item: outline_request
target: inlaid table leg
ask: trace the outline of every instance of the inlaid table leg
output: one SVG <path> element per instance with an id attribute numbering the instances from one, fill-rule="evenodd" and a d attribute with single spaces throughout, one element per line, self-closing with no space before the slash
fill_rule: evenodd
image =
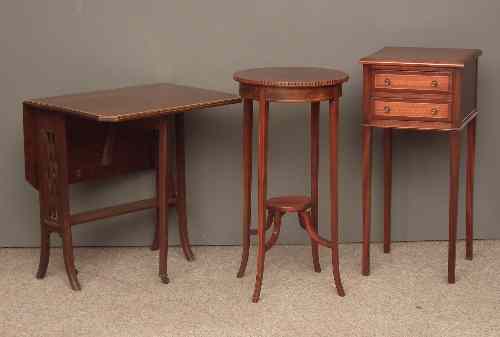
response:
<path id="1" fill-rule="evenodd" d="M 473 255 L 473 200 L 475 163 L 476 131 L 476 118 L 469 122 L 467 129 L 467 148 L 467 167 L 466 190 L 466 258 L 472 261 Z"/>
<path id="2" fill-rule="evenodd" d="M 362 275 L 369 275 L 370 271 L 370 238 L 371 216 L 371 194 L 372 148 L 372 128 L 367 126 L 363 126 L 362 155 L 362 166 L 363 174 L 362 185 L 363 219 L 363 241 L 362 264 Z"/>
<path id="3" fill-rule="evenodd" d="M 42 235 L 40 263 L 37 275 L 40 279 L 45 276 L 49 257 L 49 238 L 50 232 L 56 232 L 60 234 L 63 240 L 63 254 L 66 271 L 72 290 L 81 290 L 74 263 L 72 236 L 70 217 L 69 194 L 68 161 L 66 130 L 66 121 L 65 116 L 53 114 L 39 113 L 37 119 L 39 132 L 38 147 L 40 208 L 42 228 Z"/>
<path id="4" fill-rule="evenodd" d="M 185 158 L 185 147 L 184 124 L 184 113 L 175 114 L 176 159 L 175 167 L 176 165 L 176 205 L 181 245 L 185 256 L 188 261 L 194 260 L 194 255 L 191 249 L 191 245 L 189 239 L 187 223 L 186 198 Z"/>
<path id="5" fill-rule="evenodd" d="M 458 131 L 452 131 L 449 136 L 450 140 L 450 180 L 449 211 L 449 243 L 448 266 L 448 283 L 455 283 L 455 272 L 456 250 L 457 223 L 458 211 L 458 201 L 459 179 L 460 157 L 460 135 Z"/>
<path id="6" fill-rule="evenodd" d="M 318 185 L 319 163 L 319 124 L 320 102 L 311 102 L 311 124 L 310 135 L 311 139 L 310 141 L 311 163 L 311 199 L 312 203 L 311 214 L 312 222 L 316 232 L 317 232 L 318 228 Z M 321 272 L 321 268 L 319 260 L 319 248 L 318 243 L 311 239 L 311 244 L 314 272 Z"/>
<path id="7" fill-rule="evenodd" d="M 249 254 L 250 244 L 251 208 L 251 197 L 252 175 L 252 152 L 253 106 L 253 99 L 244 99 L 243 104 L 244 109 L 243 124 L 243 138 L 242 140 L 243 148 L 243 224 L 242 253 L 240 266 L 237 275 L 239 278 L 243 277 L 247 266 Z"/>
<path id="8" fill-rule="evenodd" d="M 168 158 L 170 141 L 169 138 L 171 119 L 167 117 L 160 121 L 158 128 L 158 187 L 157 189 L 158 193 L 157 197 L 158 203 L 158 224 L 159 262 L 159 275 L 163 283 L 169 283 L 167 268 L 168 240 L 168 197 L 170 194 L 170 186 Z"/>
<path id="9" fill-rule="evenodd" d="M 384 163 L 384 253 L 389 253 L 391 245 L 391 216 L 392 172 L 392 129 L 388 128 L 383 130 Z"/>
<path id="10" fill-rule="evenodd" d="M 341 282 L 339 266 L 338 234 L 338 148 L 339 100 L 329 100 L 330 124 L 330 188 L 331 210 L 331 230 L 332 252 L 332 266 L 335 284 L 339 296 L 346 296 Z"/>
<path id="11" fill-rule="evenodd" d="M 257 268 L 256 281 L 252 301 L 255 303 L 259 301 L 262 284 L 264 269 L 266 235 L 266 205 L 267 183 L 267 161 L 268 139 L 268 122 L 269 102 L 262 98 L 259 99 L 259 120 L 258 143 L 258 245 Z"/>

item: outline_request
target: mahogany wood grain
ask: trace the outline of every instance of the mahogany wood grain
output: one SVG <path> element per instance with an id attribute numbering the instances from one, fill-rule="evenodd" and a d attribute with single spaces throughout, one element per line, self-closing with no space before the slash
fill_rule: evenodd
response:
<path id="1" fill-rule="evenodd" d="M 333 97 L 341 97 L 341 87 L 337 86 L 313 87 L 279 87 L 257 86 L 253 86 L 248 84 L 240 83 L 240 87 L 239 92 L 242 97 L 258 100 L 263 95 L 268 101 L 293 103 L 296 102 L 314 102 L 327 100 Z"/>
<path id="2" fill-rule="evenodd" d="M 373 120 L 368 123 L 362 123 L 362 126 L 366 126 L 378 128 L 387 128 L 403 130 L 411 130 L 431 132 L 442 133 L 446 133 L 452 131 L 460 131 L 464 129 L 467 125 L 475 119 L 478 114 L 478 111 L 472 111 L 464 121 L 462 125 L 457 128 L 449 127 L 449 123 L 440 122 L 420 121 L 412 121 L 392 120 L 388 119 L 380 120 Z"/>
<path id="3" fill-rule="evenodd" d="M 127 203 L 120 205 L 103 208 L 101 209 L 83 212 L 71 215 L 69 220 L 71 225 L 75 225 L 93 221 L 126 214 L 139 211 L 155 208 L 157 208 L 157 202 L 156 198 L 151 198 L 143 200 Z M 175 198 L 168 201 L 171 203 L 175 203 Z"/>
<path id="4" fill-rule="evenodd" d="M 169 114 L 242 102 L 238 96 L 217 91 L 164 83 L 129 87 L 78 94 L 73 94 L 54 97 L 24 100 L 26 105 L 74 115 L 99 121 L 116 122 L 139 119 L 160 117 Z"/>
<path id="5" fill-rule="evenodd" d="M 466 179 L 466 258 L 471 261 L 473 257 L 473 207 L 474 185 L 474 181 L 476 149 L 476 119 L 475 119 L 469 123 L 467 127 L 467 161 L 466 168 L 467 172 Z"/>
<path id="6" fill-rule="evenodd" d="M 398 90 L 420 90 L 444 92 L 448 92 L 450 89 L 450 75 L 424 74 L 419 73 L 415 74 L 402 72 L 396 73 L 387 73 L 377 72 L 374 76 L 374 85 L 375 89 Z"/>
<path id="7" fill-rule="evenodd" d="M 257 68 L 238 71 L 233 75 L 233 79 L 238 82 L 255 86 L 277 87 L 286 88 L 311 87 L 323 87 L 334 86 L 342 83 L 348 80 L 349 76 L 345 73 L 334 69 L 310 67 L 267 67 L 263 68 Z"/>
<path id="8" fill-rule="evenodd" d="M 248 259 L 251 234 L 258 234 L 257 274 L 252 301 L 259 302 L 263 278 L 265 253 L 277 242 L 281 227 L 281 218 L 285 213 L 296 212 L 301 226 L 308 232 L 311 242 L 314 270 L 320 272 L 318 243 L 332 249 L 332 266 L 338 294 L 343 296 L 344 292 L 340 278 L 338 250 L 338 227 L 337 162 L 338 141 L 337 137 L 338 127 L 338 100 L 342 94 L 342 83 L 348 80 L 347 74 L 335 70 L 316 68 L 267 68 L 253 69 L 235 73 L 234 79 L 239 82 L 240 94 L 244 100 L 243 147 L 243 241 L 242 259 L 237 277 L 243 277 Z M 269 102 L 311 102 L 310 144 L 311 158 L 311 196 L 282 196 L 266 200 L 267 190 L 267 161 Z M 332 214 L 332 240 L 327 240 L 319 236 L 317 211 L 318 203 L 319 137 L 319 121 L 320 101 L 330 100 L 331 155 L 331 184 Z M 258 227 L 257 231 L 250 228 L 252 149 L 252 100 L 259 100 L 258 161 Z M 273 228 L 270 238 L 266 242 L 266 230 Z"/>
<path id="9" fill-rule="evenodd" d="M 458 217 L 458 201 L 459 179 L 460 157 L 460 136 L 458 132 L 450 132 L 449 139 L 450 137 L 450 179 L 449 222 L 449 241 L 448 264 L 448 283 L 455 283 L 455 272 L 456 250 L 457 223 Z"/>
<path id="10" fill-rule="evenodd" d="M 331 239 L 332 269 L 337 292 L 339 296 L 345 296 L 345 292 L 343 288 L 340 275 L 339 262 L 338 235 L 338 219 L 339 215 L 338 204 L 338 150 L 339 128 L 339 99 L 333 100 L 333 99 L 329 101 L 329 114 L 330 146 L 330 193 L 331 219 Z"/>
<path id="11" fill-rule="evenodd" d="M 362 192 L 363 234 L 362 269 L 362 274 L 366 276 L 370 274 L 370 242 L 371 220 L 371 193 L 372 185 L 371 181 L 372 171 L 372 128 L 368 126 L 363 126 L 362 147 L 362 170 L 363 174 L 362 181 Z"/>
<path id="12" fill-rule="evenodd" d="M 267 178 L 268 138 L 269 104 L 270 103 L 263 98 L 261 98 L 259 102 L 259 119 L 258 142 L 258 243 L 257 270 L 255 286 L 252 301 L 255 303 L 259 301 L 263 279 L 265 255 L 266 232 L 265 230 L 266 224 Z"/>
<path id="13" fill-rule="evenodd" d="M 360 60 L 362 64 L 392 65 L 429 66 L 442 67 L 459 68 L 463 68 L 469 59 L 478 57 L 482 54 L 481 50 L 475 49 L 432 48 L 398 47 L 385 47 L 375 53 Z"/>
<path id="14" fill-rule="evenodd" d="M 267 200 L 266 204 L 268 209 L 274 212 L 299 212 L 304 211 L 313 207 L 313 202 L 312 198 L 304 196 L 282 196 L 278 197 L 274 197 Z"/>
<path id="15" fill-rule="evenodd" d="M 176 148 L 175 152 L 176 156 L 175 165 L 175 187 L 176 205 L 178 220 L 180 242 L 184 255 L 188 261 L 193 261 L 195 257 L 191 249 L 191 245 L 189 239 L 187 217 L 186 194 L 186 178 L 185 174 L 186 170 L 185 141 L 185 131 L 184 114 L 174 114 L 175 124 L 175 144 Z"/>
<path id="16" fill-rule="evenodd" d="M 319 124 L 320 102 L 313 102 L 311 105 L 310 130 L 310 152 L 311 196 L 312 203 L 311 218 L 313 226 L 316 233 L 318 230 L 318 213 L 319 191 L 319 178 L 318 180 L 319 172 Z M 319 248 L 317 243 L 313 240 L 311 240 L 311 245 L 313 261 L 313 267 L 315 272 L 321 272 L 321 268 L 319 260 Z"/>
<path id="17" fill-rule="evenodd" d="M 384 163 L 384 231 L 384 253 L 389 253 L 391 245 L 391 212 L 392 190 L 392 129 L 384 129 L 383 132 Z"/>
<path id="18" fill-rule="evenodd" d="M 447 133 L 450 143 L 449 238 L 448 267 L 448 283 L 455 283 L 456 245 L 458 209 L 458 193 L 460 157 L 460 133 L 466 126 L 468 131 L 467 142 L 468 153 L 467 161 L 466 208 L 466 258 L 472 259 L 473 231 L 473 195 L 477 106 L 477 68 L 480 50 L 469 49 L 415 48 L 387 47 L 371 55 L 362 59 L 364 81 L 363 106 L 363 240 L 362 273 L 368 276 L 370 267 L 369 254 L 371 215 L 371 128 L 383 128 L 384 135 L 384 252 L 390 252 L 390 228 L 392 163 L 392 129 L 406 129 Z"/>
<path id="19" fill-rule="evenodd" d="M 36 277 L 42 278 L 46 275 L 50 252 L 50 234 L 55 231 L 62 236 L 64 261 L 71 287 L 76 290 L 81 289 L 74 265 L 74 259 L 71 226 L 82 223 L 151 208 L 157 208 L 157 242 L 152 244 L 160 247 L 160 276 L 163 282 L 168 282 L 167 261 L 168 240 L 167 235 L 167 208 L 175 205 L 177 209 L 181 242 L 185 255 L 190 261 L 193 257 L 188 237 L 186 208 L 184 124 L 182 115 L 175 116 L 176 126 L 176 174 L 175 182 L 168 162 L 172 159 L 166 142 L 173 126 L 172 120 L 164 120 L 170 115 L 195 109 L 237 103 L 241 101 L 240 97 L 220 92 L 170 84 L 149 85 L 23 101 L 23 118 L 26 179 L 39 191 L 41 236 L 40 261 Z M 155 198 L 79 213 L 71 215 L 69 211 L 69 184 L 117 176 L 135 171 L 150 169 L 157 171 L 157 191 Z M 121 122 L 112 124 L 103 122 Z"/>
<path id="20" fill-rule="evenodd" d="M 171 120 L 169 119 L 164 119 L 159 123 L 158 128 L 158 184 L 161 188 L 158 188 L 158 205 L 167 205 L 167 202 L 169 194 L 169 170 L 168 159 L 170 142 L 169 137 L 169 132 Z M 159 253 L 159 274 L 160 278 L 163 283 L 169 283 L 169 279 L 167 269 L 168 239 L 168 207 L 159 207 L 158 231 Z"/>
<path id="21" fill-rule="evenodd" d="M 60 234 L 63 242 L 63 256 L 66 271 L 70 285 L 73 290 L 81 290 L 74 263 L 74 256 L 72 242 L 72 233 L 70 219 L 68 164 L 68 153 L 66 137 L 66 116 L 54 115 L 47 113 L 40 113 L 37 118 L 36 127 L 38 135 L 37 141 L 38 147 L 38 176 L 40 199 L 40 206 L 42 222 L 42 244 L 40 263 L 37 275 L 40 279 L 45 276 L 48 263 L 48 253 L 49 245 L 47 231 L 54 230 Z M 52 226 L 44 228 L 44 226 L 48 226 L 47 222 L 50 222 Z"/>
<path id="22" fill-rule="evenodd" d="M 283 213 L 278 212 L 270 210 L 268 212 L 268 216 L 266 224 L 266 228 L 271 228 L 272 225 L 273 229 L 273 230 L 270 237 L 266 242 L 265 244 L 265 248 L 266 252 L 274 246 L 278 240 L 281 228 L 282 220 Z"/>
<path id="23" fill-rule="evenodd" d="M 404 119 L 433 120 L 449 120 L 449 104 L 444 104 L 428 102 L 388 101 L 377 99 L 373 99 L 373 108 L 374 118 L 395 119 L 399 119 L 406 120 Z"/>
<path id="24" fill-rule="evenodd" d="M 253 100 L 249 99 L 244 99 L 243 104 L 244 113 L 243 116 L 243 130 L 242 134 L 243 154 L 242 164 L 243 168 L 243 216 L 242 220 L 243 224 L 242 253 L 241 261 L 237 277 L 239 278 L 243 277 L 247 266 L 250 246 L 251 226 L 251 208 L 252 168 L 252 155 L 253 115 Z"/>

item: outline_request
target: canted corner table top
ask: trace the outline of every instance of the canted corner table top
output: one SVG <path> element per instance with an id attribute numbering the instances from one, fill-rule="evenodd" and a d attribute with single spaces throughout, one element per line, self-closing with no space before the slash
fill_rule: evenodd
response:
<path id="1" fill-rule="evenodd" d="M 482 51 L 478 49 L 465 49 L 443 48 L 429 48 L 407 47 L 386 47 L 371 55 L 361 59 L 359 63 L 366 64 L 385 64 L 389 65 L 393 64 L 402 65 L 444 66 L 456 68 L 463 68 L 468 61 L 481 55 Z"/>
<path id="2" fill-rule="evenodd" d="M 349 76 L 344 72 L 332 69 L 312 67 L 267 67 L 263 68 L 257 68 L 239 71 L 232 76 L 234 80 L 243 84 L 259 86 L 282 87 L 304 88 L 311 87 L 317 87 L 334 86 L 342 83 L 348 80 Z"/>
<path id="3" fill-rule="evenodd" d="M 27 100 L 23 102 L 25 105 L 77 115 L 99 121 L 112 122 L 118 122 L 144 118 L 150 118 L 157 117 L 171 113 L 183 112 L 191 110 L 232 104 L 242 102 L 239 96 L 222 92 L 166 83 L 145 85 L 129 87 L 85 93 Z"/>

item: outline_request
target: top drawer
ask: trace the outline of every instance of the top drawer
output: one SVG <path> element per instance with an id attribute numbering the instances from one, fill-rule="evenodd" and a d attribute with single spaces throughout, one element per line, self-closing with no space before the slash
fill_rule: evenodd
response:
<path id="1" fill-rule="evenodd" d="M 432 73 L 426 74 L 420 73 L 388 72 L 376 72 L 374 75 L 374 85 L 375 89 L 398 90 L 408 90 L 427 91 L 450 92 L 450 75 L 445 73 L 438 73 L 440 74 Z"/>

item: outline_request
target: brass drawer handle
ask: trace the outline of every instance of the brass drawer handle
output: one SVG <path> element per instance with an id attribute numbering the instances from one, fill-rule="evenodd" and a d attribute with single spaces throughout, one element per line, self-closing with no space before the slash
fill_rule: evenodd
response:
<path id="1" fill-rule="evenodd" d="M 431 114 L 434 116 L 438 114 L 439 110 L 438 108 L 434 107 L 431 109 Z"/>
<path id="2" fill-rule="evenodd" d="M 391 86 L 391 80 L 388 78 L 387 77 L 384 81 L 385 86 L 387 87 Z"/>
<path id="3" fill-rule="evenodd" d="M 434 88 L 437 88 L 439 84 L 440 83 L 436 80 L 432 80 L 431 82 L 431 86 Z"/>
<path id="4" fill-rule="evenodd" d="M 391 111 L 391 110 L 390 106 L 386 105 L 385 107 L 384 105 L 384 113 L 390 113 Z"/>

